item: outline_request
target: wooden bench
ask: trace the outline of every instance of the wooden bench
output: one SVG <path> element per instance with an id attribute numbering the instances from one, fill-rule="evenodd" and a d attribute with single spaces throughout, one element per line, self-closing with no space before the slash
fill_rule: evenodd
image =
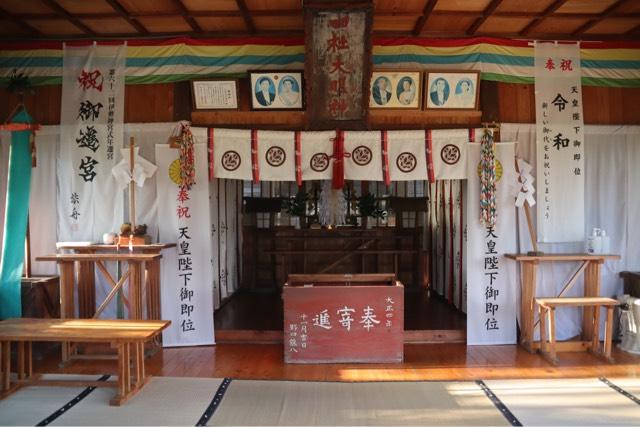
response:
<path id="1" fill-rule="evenodd" d="M 135 394 L 145 385 L 149 378 L 146 374 L 144 364 L 144 343 L 152 339 L 172 322 L 163 320 L 118 320 L 90 319 L 49 319 L 17 318 L 0 321 L 1 377 L 1 398 L 5 397 L 21 387 L 28 385 L 82 386 L 117 387 L 116 396 L 110 401 L 110 405 L 121 405 Z M 63 342 L 76 341 L 83 342 L 106 343 L 117 349 L 118 367 L 118 382 L 85 381 L 42 380 L 39 375 L 34 375 L 32 365 L 32 341 Z M 11 342 L 16 342 L 18 346 L 17 371 L 17 380 L 12 383 L 10 375 L 11 369 Z M 132 364 L 135 371 L 135 379 L 131 374 Z"/>
<path id="2" fill-rule="evenodd" d="M 617 300 L 611 298 L 599 297 L 574 297 L 572 298 L 537 298 L 535 300 L 539 307 L 540 329 L 540 350 L 543 356 L 553 364 L 557 364 L 556 346 L 555 309 L 558 307 L 593 307 L 593 316 L 589 320 L 593 326 L 591 327 L 592 334 L 587 349 L 593 353 L 601 355 L 608 361 L 612 362 L 611 356 L 613 321 L 613 308 L 619 304 Z M 599 350 L 600 344 L 599 336 L 600 310 L 601 306 L 607 309 L 607 313 L 604 326 L 605 330 L 604 342 L 602 351 Z M 549 337 L 547 341 L 547 326 L 549 329 Z"/>

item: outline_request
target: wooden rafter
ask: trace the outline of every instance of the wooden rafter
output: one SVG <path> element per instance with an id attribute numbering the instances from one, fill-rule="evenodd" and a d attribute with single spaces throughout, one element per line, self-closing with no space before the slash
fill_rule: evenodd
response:
<path id="1" fill-rule="evenodd" d="M 467 29 L 466 33 L 469 35 L 473 35 L 486 20 L 488 18 L 492 15 L 499 5 L 501 4 L 503 0 L 492 0 L 482 13 L 481 17 L 477 18 L 471 26 Z"/>
<path id="2" fill-rule="evenodd" d="M 628 2 L 628 0 L 618 0 L 602 12 L 594 19 L 587 22 L 572 33 L 574 36 L 578 36 L 584 33 L 591 28 L 600 22 L 604 19 L 610 17 L 619 7 Z"/>
<path id="3" fill-rule="evenodd" d="M 531 30 L 538 26 L 544 19 L 552 14 L 569 0 L 556 0 L 543 11 L 540 15 L 535 18 L 523 29 L 518 34 L 522 36 L 529 34 Z"/>
<path id="4" fill-rule="evenodd" d="M 236 0 L 236 3 L 242 15 L 244 21 L 247 28 L 250 33 L 256 33 L 256 28 L 250 13 L 248 9 L 244 0 Z"/>
<path id="5" fill-rule="evenodd" d="M 91 13 L 75 13 L 74 16 L 79 19 L 100 19 L 126 17 L 133 19 L 142 18 L 165 17 L 175 17 L 182 16 L 175 12 L 167 11 L 160 11 L 130 12 L 125 11 L 125 14 L 109 12 Z M 272 9 L 268 10 L 257 10 L 251 11 L 251 17 L 290 17 L 301 16 L 302 12 L 300 9 Z M 201 17 L 221 18 L 228 17 L 242 17 L 242 13 L 238 10 L 230 10 L 212 11 L 201 10 L 197 11 L 189 11 L 188 16 L 196 18 Z M 449 10 L 432 10 L 429 16 L 452 17 L 464 17 L 479 18 L 483 16 L 483 11 Z M 492 17 L 515 18 L 528 18 L 532 19 L 542 17 L 542 13 L 510 11 L 496 11 L 491 14 Z M 59 18 L 59 14 L 51 13 L 13 13 L 13 17 L 23 20 L 49 20 Z M 558 18 L 594 20 L 598 18 L 599 14 L 593 13 L 554 13 L 553 17 Z M 424 16 L 411 12 L 379 11 L 374 14 L 378 17 L 411 17 Z M 640 13 L 628 13 L 614 12 L 607 15 L 611 18 L 631 18 L 636 19 L 640 18 Z M 105 0 L 110 4 L 116 0 Z"/>
<path id="6" fill-rule="evenodd" d="M 428 0 L 420 17 L 417 22 L 413 30 L 413 36 L 419 36 L 422 32 L 427 21 L 429 17 L 436 5 L 438 0 Z"/>
<path id="7" fill-rule="evenodd" d="M 43 3 L 53 10 L 60 16 L 64 17 L 69 21 L 75 26 L 85 33 L 91 35 L 97 34 L 90 28 L 83 23 L 76 17 L 61 6 L 54 0 L 41 0 Z"/>
<path id="8" fill-rule="evenodd" d="M 629 36 L 638 35 L 636 34 L 640 33 L 640 24 L 631 29 L 625 33 L 625 35 Z"/>
<path id="9" fill-rule="evenodd" d="M 195 20 L 190 14 L 188 10 L 184 5 L 181 0 L 172 0 L 172 3 L 176 6 L 184 20 L 186 21 L 195 32 L 202 32 L 202 29 Z"/>
<path id="10" fill-rule="evenodd" d="M 25 22 L 21 19 L 1 8 L 0 9 L 0 17 L 8 20 L 16 24 L 28 32 L 35 35 L 43 35 L 39 30 Z"/>
<path id="11" fill-rule="evenodd" d="M 117 16 L 121 17 L 124 19 L 132 26 L 141 34 L 149 34 L 148 30 L 139 22 L 135 19 L 131 17 L 126 9 L 116 0 L 106 0 L 109 5 L 117 12 Z"/>

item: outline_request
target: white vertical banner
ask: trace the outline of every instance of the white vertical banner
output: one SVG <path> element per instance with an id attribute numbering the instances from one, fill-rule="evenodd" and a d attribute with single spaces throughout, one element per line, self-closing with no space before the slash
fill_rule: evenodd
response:
<path id="1" fill-rule="evenodd" d="M 206 143 L 194 144 L 195 172 L 195 184 L 189 189 L 180 186 L 179 150 L 171 148 L 167 145 L 156 145 L 157 179 L 157 192 L 159 200 L 158 218 L 160 240 L 164 242 L 177 242 L 177 249 L 163 251 L 164 263 L 161 290 L 162 318 L 173 321 L 163 333 L 163 347 L 214 344 L 214 322 L 212 278 L 212 245 L 210 237 L 209 190 Z"/>
<path id="2" fill-rule="evenodd" d="M 124 94 L 126 45 L 114 46 L 99 46 L 95 44 L 78 48 L 64 45 L 60 143 L 57 160 L 58 196 L 57 200 L 58 222 L 58 239 L 65 241 L 99 241 L 104 232 L 119 230 L 123 215 L 123 193 L 118 190 L 111 172 L 120 157 L 120 149 L 123 145 Z"/>
<path id="3" fill-rule="evenodd" d="M 514 263 L 506 260 L 503 254 L 516 252 L 516 227 L 514 199 L 516 178 L 514 165 L 515 143 L 496 143 L 496 196 L 497 222 L 494 228 L 483 226 L 480 221 L 480 180 L 478 172 L 478 166 L 480 162 L 480 144 L 468 144 L 468 182 L 467 213 L 468 239 L 466 251 L 467 265 L 467 345 L 508 344 L 516 344 L 517 277 Z"/>
<path id="4" fill-rule="evenodd" d="M 580 52 L 579 44 L 560 44 L 537 42 L 535 48 L 536 145 L 537 161 L 538 198 L 537 220 L 538 242 L 570 242 L 583 241 L 585 236 L 584 173 L 584 132 L 582 98 Z"/>

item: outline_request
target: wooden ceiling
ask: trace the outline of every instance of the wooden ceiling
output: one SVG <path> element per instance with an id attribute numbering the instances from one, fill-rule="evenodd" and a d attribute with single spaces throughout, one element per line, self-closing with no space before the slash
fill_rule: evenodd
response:
<path id="1" fill-rule="evenodd" d="M 0 0 L 0 39 L 12 39 L 135 38 L 187 35 L 198 37 L 256 36 L 303 36 L 302 0 Z M 640 40 L 640 0 L 374 0 L 374 36 L 457 38 L 458 37 L 487 36 L 526 39 Z"/>

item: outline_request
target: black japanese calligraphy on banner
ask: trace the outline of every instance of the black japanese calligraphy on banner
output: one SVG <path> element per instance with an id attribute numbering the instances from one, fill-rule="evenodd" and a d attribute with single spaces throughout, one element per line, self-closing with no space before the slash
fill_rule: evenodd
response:
<path id="1" fill-rule="evenodd" d="M 213 319 L 213 279 L 211 233 L 209 218 L 209 190 L 207 156 L 207 147 L 205 143 L 198 143 L 194 146 L 195 168 L 195 184 L 188 189 L 182 185 L 179 170 L 178 152 L 167 145 L 156 144 L 157 180 L 159 237 L 161 241 L 177 243 L 176 251 L 165 251 L 161 282 L 162 286 L 161 293 L 162 317 L 173 322 L 163 333 L 163 345 L 167 347 L 190 345 L 214 344 Z"/>
<path id="2" fill-rule="evenodd" d="M 584 132 L 581 79 L 580 49 L 578 44 L 559 44 L 537 42 L 535 46 L 536 139 L 538 192 L 537 190 L 537 220 L 538 242 L 571 242 L 584 240 Z"/>
<path id="3" fill-rule="evenodd" d="M 516 344 L 516 303 L 517 289 L 514 285 L 517 281 L 514 263 L 505 261 L 504 254 L 515 252 L 516 245 L 514 232 L 516 228 L 514 198 L 517 191 L 514 161 L 515 143 L 497 143 L 496 148 L 496 163 L 500 164 L 496 178 L 496 200 L 498 220 L 494 228 L 480 224 L 480 180 L 478 174 L 478 167 L 480 160 L 480 144 L 468 144 L 468 194 L 466 215 L 468 219 L 467 264 L 467 344 L 472 345 L 501 344 Z"/>
<path id="4" fill-rule="evenodd" d="M 315 127 L 335 128 L 346 122 L 365 124 L 368 112 L 368 86 L 371 73 L 370 57 L 371 47 L 370 33 L 371 21 L 371 4 L 363 1 L 364 7 L 338 11 L 308 8 L 305 15 L 306 25 L 309 29 L 306 42 L 306 80 L 313 83 L 307 85 L 309 121 Z"/>
<path id="5" fill-rule="evenodd" d="M 126 46 L 103 46 L 95 45 L 80 47 L 64 46 L 63 81 L 61 115 L 61 139 L 58 161 L 58 180 L 60 187 L 60 196 L 58 200 L 58 239 L 68 241 L 98 241 L 105 231 L 114 231 L 119 229 L 123 211 L 122 193 L 117 190 L 111 171 L 116 164 L 115 152 L 123 146 L 124 91 Z"/>

